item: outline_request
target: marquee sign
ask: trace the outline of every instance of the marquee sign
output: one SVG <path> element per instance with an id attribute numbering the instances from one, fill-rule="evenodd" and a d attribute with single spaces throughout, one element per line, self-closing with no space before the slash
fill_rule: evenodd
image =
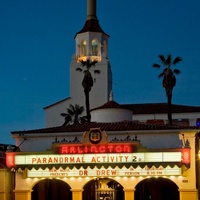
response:
<path id="1" fill-rule="evenodd" d="M 8 168 L 22 169 L 25 176 L 32 178 L 36 177 L 41 178 L 55 178 L 59 177 L 63 178 L 74 177 L 121 177 L 144 176 L 151 176 L 180 175 L 182 174 L 182 170 L 181 166 L 190 164 L 191 155 L 190 152 L 190 148 L 166 149 L 158 150 L 160 149 L 150 150 L 141 148 L 140 142 L 136 137 L 132 140 L 128 135 L 124 140 L 115 138 L 112 141 L 108 140 L 106 132 L 96 128 L 88 130 L 83 135 L 82 141 L 79 141 L 77 137 L 71 142 L 67 142 L 66 140 L 59 142 L 57 136 L 51 148 L 51 151 L 43 152 L 6 152 L 6 164 Z"/>
<path id="2" fill-rule="evenodd" d="M 84 169 L 83 168 L 79 169 L 68 169 L 70 168 L 62 169 L 63 168 L 55 169 L 57 168 L 50 169 L 40 170 L 42 169 L 36 170 L 34 169 L 26 171 L 26 177 L 32 178 L 35 177 L 42 178 L 40 177 L 46 178 L 63 177 L 61 178 L 74 177 L 117 177 L 115 176 L 120 177 L 141 176 L 154 176 L 175 175 L 181 175 L 181 168 L 180 168 L 176 166 L 172 168 L 168 166 L 168 167 L 164 168 L 161 166 L 157 168 L 156 167 L 152 167 L 150 168 L 146 166 L 145 168 L 136 167 L 135 169 L 134 167 L 126 168 L 124 167 L 120 169 L 118 167 L 114 168 L 114 169 L 110 167 L 106 169 L 102 167 L 103 168 L 99 169 L 95 168 L 91 170 L 90 168 Z"/>
<path id="3" fill-rule="evenodd" d="M 188 151 L 166 152 L 151 152 L 129 153 L 116 153 L 94 154 L 35 154 L 27 155 L 29 154 L 24 155 L 16 154 L 13 152 L 11 153 L 7 153 L 6 158 L 6 160 L 7 166 L 11 168 L 18 165 L 37 165 L 60 164 L 82 164 L 103 163 L 136 163 L 160 162 L 158 163 L 167 162 L 180 162 L 184 164 L 189 164 L 190 162 L 190 149 L 186 150 Z"/>
<path id="4" fill-rule="evenodd" d="M 57 145 L 54 148 L 55 151 L 61 154 L 80 154 L 105 153 L 129 153 L 134 152 L 137 147 L 133 144 L 127 143 L 122 144 L 114 143 L 113 144 L 95 145 L 91 145 L 73 144 L 66 144 Z"/>

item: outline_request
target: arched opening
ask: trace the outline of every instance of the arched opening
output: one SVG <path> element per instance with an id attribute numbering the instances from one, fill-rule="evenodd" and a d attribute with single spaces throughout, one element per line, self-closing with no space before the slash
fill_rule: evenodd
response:
<path id="1" fill-rule="evenodd" d="M 180 199 L 179 195 L 178 186 L 172 181 L 168 179 L 163 178 L 159 177 L 161 178 L 149 178 L 144 180 L 137 184 L 135 192 L 135 195 L 134 200 L 174 200 L 178 200 Z"/>
<path id="2" fill-rule="evenodd" d="M 86 56 L 86 48 L 87 44 L 86 40 L 83 40 L 81 43 L 80 56 Z"/>
<path id="3" fill-rule="evenodd" d="M 97 179 L 89 181 L 84 187 L 83 194 L 83 200 L 124 200 L 124 193 L 123 188 L 119 183 L 114 180 L 106 178 L 101 178 L 103 179 Z"/>
<path id="4" fill-rule="evenodd" d="M 60 180 L 54 179 L 46 179 L 37 183 L 33 188 L 33 190 L 31 200 L 68 200 L 72 200 L 72 192 L 69 190 L 71 189 L 69 185 L 66 183 Z"/>
<path id="5" fill-rule="evenodd" d="M 98 56 L 98 41 L 95 39 L 93 39 L 92 42 L 92 56 Z"/>

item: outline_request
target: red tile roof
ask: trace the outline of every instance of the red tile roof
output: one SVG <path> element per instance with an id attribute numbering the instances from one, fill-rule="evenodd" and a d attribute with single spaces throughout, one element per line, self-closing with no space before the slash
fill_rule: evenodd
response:
<path id="1" fill-rule="evenodd" d="M 137 122 L 131 121 L 122 121 L 124 122 L 100 123 L 92 122 L 88 123 L 78 124 L 63 126 L 47 128 L 33 130 L 21 131 L 13 131 L 10 133 L 14 134 L 37 133 L 52 133 L 71 132 L 80 132 L 89 131 L 91 127 L 92 128 L 99 128 L 103 131 L 133 131 L 152 130 L 166 130 L 189 129 L 198 129 L 198 127 L 187 127 L 173 126 L 161 124 L 150 124 Z"/>
<path id="2" fill-rule="evenodd" d="M 93 109 L 91 109 L 91 111 L 101 109 L 114 108 L 118 108 L 129 109 L 127 108 L 126 108 L 122 105 L 121 105 L 116 102 L 112 100 L 113 101 L 109 101 L 101 106 L 97 107 Z"/>

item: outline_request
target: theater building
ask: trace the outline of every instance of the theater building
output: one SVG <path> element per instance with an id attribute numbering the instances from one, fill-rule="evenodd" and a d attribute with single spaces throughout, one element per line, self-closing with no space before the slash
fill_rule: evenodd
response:
<path id="1" fill-rule="evenodd" d="M 177 126 L 153 125 L 129 121 L 121 122 L 93 122 L 80 125 L 80 124 L 28 131 L 14 132 L 12 134 L 18 144 L 23 143 L 20 148 L 21 152 L 7 152 L 6 156 L 7 166 L 15 175 L 15 185 L 14 192 L 15 200 L 51 200 L 55 199 L 62 200 L 143 200 L 149 199 L 191 200 L 197 200 L 196 179 L 196 155 L 195 144 L 197 131 L 195 128 L 185 129 L 178 128 Z"/>
<path id="2" fill-rule="evenodd" d="M 137 113 L 132 112 L 140 109 L 142 105 L 128 105 L 120 105 L 111 98 L 109 99 L 112 89 L 112 76 L 110 63 L 108 59 L 108 36 L 100 27 L 96 14 L 96 0 L 87 0 L 87 17 L 83 28 L 75 35 L 76 47 L 76 52 L 72 59 L 70 67 L 70 97 L 49 106 L 45 107 L 46 119 L 46 128 L 26 131 L 15 131 L 11 133 L 16 142 L 16 147 L 9 148 L 6 153 L 6 168 L 14 175 L 13 194 L 14 198 L 8 200 L 133 200 L 194 200 L 198 198 L 197 186 L 199 185 L 198 156 L 199 143 L 197 139 L 199 128 L 195 125 L 200 114 L 200 108 L 181 107 L 182 113 L 178 111 L 180 107 L 176 106 L 177 110 L 176 116 L 186 118 L 190 115 L 191 124 L 186 120 L 184 125 L 180 123 L 172 126 L 166 125 L 166 119 L 160 123 L 164 113 L 160 112 L 163 108 L 157 107 L 158 115 L 153 112 Z M 83 74 L 78 74 L 76 68 L 80 66 L 80 60 L 87 60 L 99 62 L 94 67 L 102 73 L 96 78 L 91 93 L 91 122 L 87 123 L 62 126 L 63 118 L 59 116 L 72 104 L 84 105 L 85 98 L 81 83 Z M 7 200 L 4 195 L 3 200 Z"/>

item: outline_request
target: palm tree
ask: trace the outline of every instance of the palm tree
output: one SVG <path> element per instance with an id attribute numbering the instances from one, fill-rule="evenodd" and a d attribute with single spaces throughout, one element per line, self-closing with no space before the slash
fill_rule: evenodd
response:
<path id="1" fill-rule="evenodd" d="M 97 62 L 98 61 L 92 61 L 92 62 L 89 60 L 85 61 L 80 61 L 82 66 L 82 68 L 79 68 L 79 67 L 75 70 L 80 71 L 84 73 L 84 77 L 82 83 L 83 89 L 84 87 L 85 99 L 86 113 L 87 117 L 87 121 L 90 122 L 91 118 L 90 111 L 90 105 L 89 94 L 93 85 L 93 79 L 91 74 L 90 71 L 91 68 L 94 67 Z M 94 73 L 100 74 L 100 70 L 94 70 Z M 82 69 L 83 68 L 85 69 Z"/>
<path id="2" fill-rule="evenodd" d="M 163 79 L 162 84 L 165 89 L 167 98 L 168 108 L 168 120 L 170 125 L 172 125 L 172 111 L 171 107 L 172 103 L 172 93 L 174 86 L 175 88 L 176 82 L 176 78 L 175 74 L 180 74 L 180 70 L 178 69 L 173 69 L 172 71 L 172 65 L 176 65 L 177 64 L 181 61 L 182 61 L 182 58 L 178 56 L 172 62 L 172 57 L 170 53 L 165 59 L 165 56 L 161 55 L 158 56 L 160 60 L 161 64 L 153 64 L 153 68 L 154 67 L 159 69 L 162 65 L 164 67 L 164 69 L 160 75 L 159 73 L 159 78 L 163 77 Z"/>
<path id="3" fill-rule="evenodd" d="M 74 107 L 72 104 L 70 104 L 68 110 L 67 108 L 67 113 L 61 113 L 61 116 L 65 117 L 65 121 L 63 125 L 64 126 L 70 124 L 78 124 L 86 122 L 86 117 L 84 116 L 82 116 L 84 117 L 80 116 L 83 112 L 84 111 L 84 107 L 82 106 L 80 106 L 76 104 L 75 105 Z"/>

